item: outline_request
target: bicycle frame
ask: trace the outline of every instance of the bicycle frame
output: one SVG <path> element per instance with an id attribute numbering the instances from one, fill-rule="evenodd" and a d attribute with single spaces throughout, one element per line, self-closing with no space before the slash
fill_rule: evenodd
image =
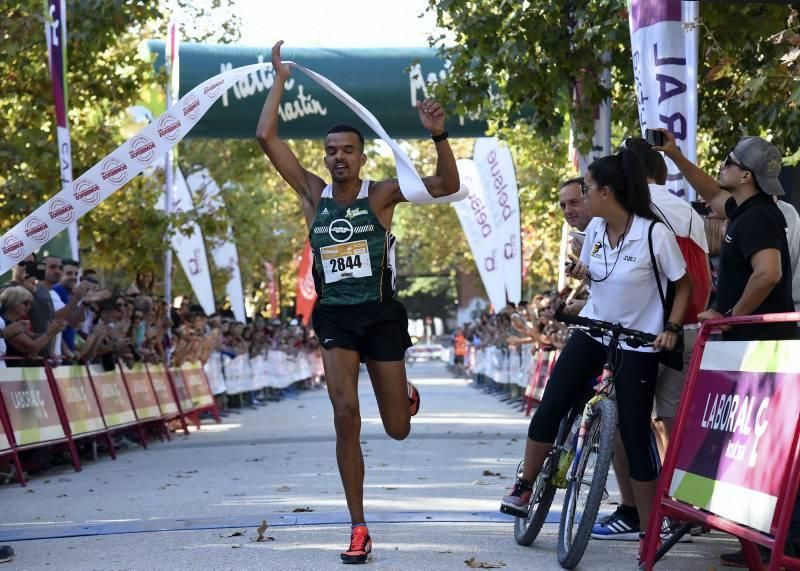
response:
<path id="1" fill-rule="evenodd" d="M 606 359 L 600 381 L 594 389 L 596 393 L 585 405 L 583 411 L 579 428 L 575 438 L 575 455 L 569 470 L 569 476 L 568 481 L 573 481 L 576 476 L 576 472 L 581 459 L 590 421 L 594 415 L 594 408 L 601 400 L 609 398 L 614 386 L 615 373 L 614 362 L 619 345 L 619 339 L 620 333 L 616 330 L 612 335 Z"/>

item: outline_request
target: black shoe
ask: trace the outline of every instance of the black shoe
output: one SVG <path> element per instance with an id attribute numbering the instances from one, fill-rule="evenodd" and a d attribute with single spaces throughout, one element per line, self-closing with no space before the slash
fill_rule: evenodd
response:
<path id="1" fill-rule="evenodd" d="M 728 553 L 724 553 L 720 555 L 720 559 L 723 565 L 740 568 L 748 568 L 748 565 L 742 549 L 737 550 L 739 551 Z M 770 560 L 771 554 L 770 550 L 760 545 L 757 545 L 760 555 L 761 561 L 764 564 L 768 564 Z"/>
<path id="2" fill-rule="evenodd" d="M 0 563 L 4 563 L 12 561 L 15 556 L 14 549 L 7 545 L 2 545 L 0 548 Z"/>

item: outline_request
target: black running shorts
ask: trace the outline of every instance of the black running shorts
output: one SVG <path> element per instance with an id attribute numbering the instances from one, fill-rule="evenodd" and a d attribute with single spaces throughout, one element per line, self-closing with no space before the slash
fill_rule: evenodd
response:
<path id="1" fill-rule="evenodd" d="M 312 314 L 313 327 L 324 349 L 340 348 L 358 351 L 362 363 L 367 360 L 380 361 L 404 361 L 406 349 L 412 345 L 408 330 L 408 317 L 405 307 L 397 300 L 386 302 L 372 302 L 354 305 L 334 305 L 316 304 Z"/>

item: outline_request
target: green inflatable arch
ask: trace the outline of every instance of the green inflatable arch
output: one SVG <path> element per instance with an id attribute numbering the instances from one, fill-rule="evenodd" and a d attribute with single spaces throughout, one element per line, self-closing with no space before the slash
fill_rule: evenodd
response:
<path id="1" fill-rule="evenodd" d="M 325 76 L 347 92 L 373 113 L 393 138 L 423 138 L 429 135 L 420 125 L 414 105 L 427 95 L 430 84 L 446 76 L 447 67 L 434 48 L 340 49 L 283 48 L 283 59 L 294 61 Z M 287 139 L 318 139 L 335 123 L 349 123 L 361 128 L 365 136 L 375 138 L 374 133 L 340 102 L 296 69 L 287 85 L 281 104 L 281 136 Z M 273 80 L 273 72 L 264 69 L 239 82 L 216 103 L 187 137 L 222 138 L 253 138 L 260 111 Z M 179 56 L 180 96 L 208 78 L 228 69 L 270 60 L 270 47 L 256 47 L 181 43 Z M 447 120 L 450 136 L 467 137 L 485 136 L 486 122 L 451 116 Z M 149 41 L 148 48 L 157 56 L 155 66 L 162 69 L 164 63 L 164 41 Z"/>

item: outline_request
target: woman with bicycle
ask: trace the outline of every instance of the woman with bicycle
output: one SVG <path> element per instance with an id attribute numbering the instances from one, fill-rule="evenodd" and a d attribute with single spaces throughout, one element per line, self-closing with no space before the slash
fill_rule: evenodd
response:
<path id="1" fill-rule="evenodd" d="M 659 360 L 656 351 L 672 349 L 678 341 L 682 319 L 690 297 L 691 285 L 683 258 L 673 233 L 662 223 L 653 224 L 658 219 L 651 209 L 650 193 L 638 159 L 631 151 L 623 149 L 619 153 L 596 160 L 588 168 L 582 190 L 586 207 L 594 218 L 587 228 L 581 257 L 567 270 L 574 278 L 587 280 L 592 293 L 580 316 L 620 324 L 624 327 L 657 336 L 652 347 L 631 348 L 622 342 L 616 355 L 615 382 L 619 429 L 629 461 L 635 500 L 640 520 L 646 523 L 656 489 L 658 464 L 650 446 L 650 420 Z M 554 368 L 539 406 L 530 423 L 522 472 L 509 495 L 502 498 L 501 511 L 520 517 L 527 517 L 532 497 L 532 486 L 552 449 L 561 421 L 585 394 L 587 381 L 600 375 L 607 357 L 609 338 L 591 336 L 589 331 L 580 330 L 570 336 Z M 675 297 L 667 320 L 656 280 L 656 272 L 665 292 L 668 281 L 675 283 Z M 657 271 L 653 269 L 650 244 L 655 255 Z"/>

